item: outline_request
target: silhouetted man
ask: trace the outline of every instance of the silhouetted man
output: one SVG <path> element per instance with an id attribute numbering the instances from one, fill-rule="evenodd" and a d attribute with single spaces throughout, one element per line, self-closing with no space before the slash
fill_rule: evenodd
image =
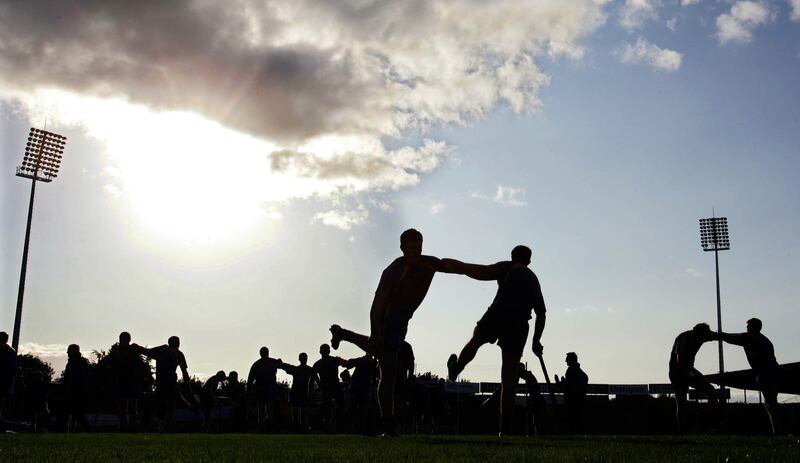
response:
<path id="1" fill-rule="evenodd" d="M 137 400 L 142 388 L 141 378 L 142 374 L 141 368 L 142 362 L 140 356 L 131 345 L 131 336 L 127 331 L 119 334 L 119 341 L 115 350 L 113 361 L 114 390 L 121 431 L 130 431 L 135 430 L 137 421 Z"/>
<path id="2" fill-rule="evenodd" d="M 354 359 L 347 360 L 346 368 L 353 368 L 353 373 L 346 388 L 348 404 L 348 410 L 352 417 L 355 431 L 365 435 L 367 428 L 367 424 L 369 401 L 372 389 L 372 382 L 376 375 L 376 364 L 374 358 L 368 354 Z"/>
<path id="3" fill-rule="evenodd" d="M 746 322 L 746 332 L 737 334 L 721 333 L 721 339 L 725 342 L 743 347 L 747 359 L 750 366 L 756 374 L 757 385 L 762 392 L 771 430 L 774 435 L 777 429 L 774 422 L 774 415 L 778 404 L 777 399 L 779 384 L 779 365 L 775 357 L 773 345 L 769 339 L 761 333 L 762 323 L 759 318 L 752 318 Z"/>
<path id="4" fill-rule="evenodd" d="M 246 395 L 245 386 L 240 382 L 237 370 L 230 372 L 223 388 L 223 394 L 230 399 L 233 410 L 232 423 L 232 432 L 240 432 L 246 415 Z"/>
<path id="5" fill-rule="evenodd" d="M 328 433 L 335 430 L 336 407 L 343 403 L 343 393 L 339 377 L 339 367 L 343 367 L 347 364 L 344 359 L 330 355 L 330 346 L 326 344 L 321 344 L 319 351 L 321 357 L 313 366 L 314 372 L 318 375 L 322 398 L 322 403 L 323 425 Z"/>
<path id="6" fill-rule="evenodd" d="M 570 432 L 583 432 L 583 416 L 585 400 L 588 383 L 588 376 L 580 367 L 577 356 L 573 351 L 566 354 L 565 361 L 568 367 L 566 372 L 560 381 L 563 387 L 565 404 L 570 428 Z"/>
<path id="7" fill-rule="evenodd" d="M 201 394 L 201 402 L 204 420 L 203 427 L 204 432 L 208 433 L 211 430 L 213 409 L 216 403 L 216 397 L 220 384 L 228 378 L 224 371 L 219 371 L 214 375 L 205 381 L 202 387 Z"/>
<path id="8" fill-rule="evenodd" d="M 309 431 L 307 412 L 309 392 L 312 382 L 319 382 L 318 377 L 314 370 L 311 366 L 307 365 L 308 357 L 306 353 L 300 353 L 298 357 L 300 365 L 296 366 L 283 364 L 282 369 L 293 378 L 289 394 L 289 401 L 291 408 L 291 412 L 293 427 L 295 432 L 305 432 Z"/>
<path id="9" fill-rule="evenodd" d="M 511 253 L 512 261 L 504 261 L 491 265 L 466 264 L 455 260 L 445 259 L 444 264 L 453 268 L 456 273 L 464 274 L 474 279 L 486 281 L 497 280 L 498 289 L 494 300 L 483 316 L 478 322 L 472 337 L 464 347 L 459 355 L 452 354 L 447 362 L 449 380 L 454 381 L 476 354 L 479 348 L 484 344 L 497 342 L 502 351 L 500 426 L 500 435 L 510 432 L 516 386 L 518 379 L 518 368 L 528 334 L 532 310 L 536 315 L 532 345 L 534 355 L 541 356 L 543 349 L 540 341 L 545 325 L 546 309 L 538 278 L 528 266 L 531 261 L 531 251 L 527 246 L 515 246 Z"/>
<path id="10" fill-rule="evenodd" d="M 66 394 L 68 421 L 68 430 L 70 427 L 70 420 L 75 420 L 84 432 L 88 432 L 92 429 L 84 414 L 87 398 L 89 391 L 89 361 L 83 357 L 77 344 L 72 344 L 68 346 L 67 353 L 68 360 L 63 375 L 63 382 Z"/>
<path id="11" fill-rule="evenodd" d="M 683 430 L 684 426 L 682 419 L 682 409 L 687 405 L 687 395 L 690 386 L 704 393 L 708 399 L 709 403 L 716 405 L 718 402 L 714 388 L 694 366 L 696 355 L 703 343 L 716 339 L 717 335 L 712 332 L 708 324 L 700 323 L 691 330 L 681 333 L 675 340 L 671 351 L 669 365 L 669 378 L 674 388 L 676 403 L 676 419 L 679 430 Z"/>
<path id="12" fill-rule="evenodd" d="M 539 383 L 535 376 L 531 371 L 527 370 L 524 363 L 520 363 L 518 367 L 519 377 L 526 384 L 526 426 L 531 426 L 533 429 L 533 434 L 537 435 L 541 426 L 544 409 L 544 399 L 541 394 Z M 531 433 L 527 429 L 526 432 Z"/>
<path id="13" fill-rule="evenodd" d="M 12 389 L 17 368 L 17 353 L 8 343 L 8 334 L 5 332 L 0 332 L 0 428 L 2 428 L 3 420 L 3 413 L 4 405 Z"/>
<path id="14" fill-rule="evenodd" d="M 155 397 L 158 407 L 158 412 L 160 420 L 160 431 L 165 432 L 170 430 L 174 416 L 176 404 L 181 403 L 196 411 L 195 405 L 184 397 L 180 390 L 176 370 L 180 368 L 185 388 L 190 388 L 191 379 L 188 372 L 188 368 L 184 354 L 180 350 L 180 339 L 176 336 L 170 336 L 167 344 L 151 348 L 142 347 L 131 343 L 132 350 L 156 361 Z M 194 400 L 190 389 L 187 395 Z"/>
<path id="15" fill-rule="evenodd" d="M 254 400 L 257 408 L 257 419 L 258 427 L 260 432 L 266 432 L 276 425 L 275 418 L 275 404 L 277 393 L 277 381 L 276 377 L 277 369 L 282 367 L 282 363 L 280 359 L 274 359 L 269 357 L 269 349 L 266 347 L 261 347 L 259 351 L 260 357 L 251 367 L 248 375 L 247 386 L 248 395 Z"/>
<path id="16" fill-rule="evenodd" d="M 337 325 L 331 325 L 332 340 L 331 345 L 337 349 L 341 340 L 354 344 L 366 352 L 377 357 L 380 374 L 378 393 L 379 408 L 384 422 L 385 436 L 397 435 L 395 420 L 394 397 L 395 382 L 397 374 L 398 351 L 407 334 L 408 324 L 414 313 L 424 299 L 436 272 L 446 272 L 441 260 L 435 257 L 422 255 L 423 238 L 421 233 L 414 229 L 408 229 L 400 235 L 400 249 L 404 254 L 389 265 L 383 272 L 371 306 L 370 315 L 370 333 L 369 337 L 344 329 Z"/>

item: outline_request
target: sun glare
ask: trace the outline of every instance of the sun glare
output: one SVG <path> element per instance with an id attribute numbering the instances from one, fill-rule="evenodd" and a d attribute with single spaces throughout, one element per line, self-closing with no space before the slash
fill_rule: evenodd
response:
<path id="1" fill-rule="evenodd" d="M 279 217 L 278 204 L 290 198 L 287 194 L 299 193 L 298 187 L 285 189 L 287 180 L 270 173 L 268 154 L 276 148 L 273 144 L 228 129 L 192 113 L 180 112 L 158 112 L 122 101 L 87 98 L 56 91 L 47 91 L 37 95 L 36 107 L 47 108 L 50 119 L 65 125 L 80 125 L 92 136 L 103 143 L 109 157 L 109 165 L 102 171 L 108 180 L 103 190 L 115 197 L 124 197 L 144 223 L 159 235 L 188 244 L 205 244 L 233 240 L 262 220 Z"/>

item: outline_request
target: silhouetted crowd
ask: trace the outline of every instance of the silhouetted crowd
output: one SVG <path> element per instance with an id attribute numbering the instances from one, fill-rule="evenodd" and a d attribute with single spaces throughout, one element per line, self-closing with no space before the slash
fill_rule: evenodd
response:
<path id="1" fill-rule="evenodd" d="M 202 383 L 191 378 L 178 336 L 171 336 L 163 346 L 145 347 L 132 342 L 131 335 L 124 331 L 108 352 L 98 352 L 94 364 L 84 357 L 76 343 L 67 348 L 68 364 L 55 387 L 47 388 L 53 372 L 16 353 L 7 343 L 7 333 L 0 333 L 0 412 L 14 384 L 18 404 L 32 420 L 34 429 L 51 413 L 58 417 L 59 429 L 79 428 L 88 431 L 94 426 L 86 417 L 86 411 L 115 409 L 119 430 L 174 430 L 176 423 L 200 422 L 202 431 L 310 432 L 355 432 L 395 437 L 401 429 L 414 432 L 422 428 L 436 433 L 449 402 L 444 379 L 415 377 L 413 349 L 406 339 L 411 319 L 423 301 L 436 273 L 462 274 L 474 280 L 495 282 L 497 293 L 460 351 L 446 359 L 447 379 L 453 383 L 485 344 L 497 344 L 501 352 L 500 386 L 484 403 L 495 404 L 499 435 L 517 433 L 536 434 L 548 415 L 537 379 L 521 362 L 533 320 L 530 349 L 540 362 L 548 387 L 551 383 L 544 364 L 542 339 L 547 312 L 538 277 L 531 269 L 532 249 L 519 244 L 511 250 L 511 259 L 489 264 L 476 264 L 422 254 L 423 234 L 410 228 L 400 235 L 401 255 L 383 270 L 369 313 L 370 334 L 359 334 L 335 324 L 330 326 L 331 342 L 320 346 L 319 359 L 310 365 L 307 353 L 300 353 L 295 364 L 271 357 L 268 347 L 262 347 L 245 380 L 235 371 L 219 371 Z M 764 394 L 771 431 L 776 432 L 775 414 L 781 377 L 771 342 L 761 333 L 761 321 L 753 317 L 748 323 L 745 334 L 713 333 L 705 323 L 677 336 L 669 360 L 669 375 L 676 397 L 676 423 L 682 429 L 689 386 L 703 393 L 712 405 L 719 402 L 714 389 L 693 364 L 701 344 L 714 339 L 742 346 L 755 375 L 758 389 Z M 566 356 L 567 372 L 555 381 L 563 396 L 569 431 L 583 432 L 588 379 L 574 352 Z M 365 355 L 347 360 L 330 354 L 344 341 L 362 349 Z M 519 380 L 525 383 L 524 417 L 516 416 Z M 278 369 L 293 378 L 290 386 L 277 381 Z M 192 416 L 175 416 L 187 409 Z M 19 369 L 21 359 L 30 364 Z M 153 377 L 149 360 L 155 364 Z M 554 388 L 549 388 L 552 404 Z"/>

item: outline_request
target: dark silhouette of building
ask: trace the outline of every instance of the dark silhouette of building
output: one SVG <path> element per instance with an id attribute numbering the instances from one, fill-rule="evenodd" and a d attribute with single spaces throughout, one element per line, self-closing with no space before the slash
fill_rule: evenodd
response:
<path id="1" fill-rule="evenodd" d="M 491 265 L 468 264 L 452 259 L 444 259 L 443 264 L 454 272 L 466 275 L 477 280 L 497 282 L 498 288 L 495 298 L 483 316 L 477 323 L 472 336 L 459 355 L 452 354 L 447 363 L 449 380 L 455 381 L 459 374 L 474 358 L 479 348 L 485 344 L 497 342 L 502 352 L 501 381 L 502 385 L 500 413 L 500 435 L 511 432 L 513 407 L 518 376 L 518 368 L 527 338 L 532 310 L 536 315 L 532 345 L 532 349 L 535 354 L 541 356 L 543 348 L 540 342 L 545 324 L 546 308 L 537 276 L 528 267 L 531 260 L 531 251 L 527 246 L 515 246 L 511 253 L 512 261 L 504 261 Z"/>

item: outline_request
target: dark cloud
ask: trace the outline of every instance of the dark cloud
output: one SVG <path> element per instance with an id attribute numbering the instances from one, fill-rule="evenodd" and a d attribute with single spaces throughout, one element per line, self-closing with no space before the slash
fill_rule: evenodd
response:
<path id="1" fill-rule="evenodd" d="M 266 45 L 281 29 L 281 23 L 266 16 L 250 18 L 257 11 L 227 2 L 154 2 L 88 1 L 84 2 L 39 1 L 35 2 L 5 2 L 0 7 L 0 72 L 6 82 L 17 89 L 50 86 L 102 96 L 120 96 L 159 109 L 192 110 L 239 130 L 277 140 L 301 139 L 323 133 L 364 131 L 361 114 L 371 113 L 358 101 L 376 102 L 368 94 L 375 91 L 375 82 L 366 82 L 355 73 L 352 55 L 335 49 L 323 49 L 307 45 L 276 46 Z"/>

